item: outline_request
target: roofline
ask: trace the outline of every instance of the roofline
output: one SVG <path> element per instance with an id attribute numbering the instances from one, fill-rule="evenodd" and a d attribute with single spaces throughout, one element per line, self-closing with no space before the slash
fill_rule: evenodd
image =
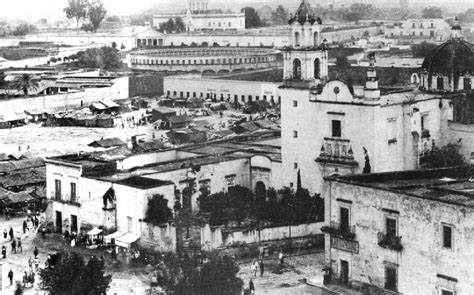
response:
<path id="1" fill-rule="evenodd" d="M 342 176 L 329 176 L 323 177 L 324 181 L 332 182 L 336 182 L 363 187 L 400 194 L 421 199 L 453 205 L 464 207 L 474 208 L 474 205 L 471 206 L 452 201 L 436 199 L 425 197 L 399 189 L 393 188 L 382 187 L 363 182 L 351 180 L 353 178 L 364 174 L 354 174 L 356 175 Z M 431 169 L 402 171 L 388 172 L 365 174 L 368 175 L 374 176 L 377 175 L 392 175 L 396 173 L 419 172 L 440 171 L 447 170 L 462 169 L 470 166 L 457 166 L 455 167 L 437 168 Z M 451 191 L 455 194 L 461 195 L 465 196 L 466 194 L 461 192 Z M 422 187 L 425 185 L 411 185 L 415 188 L 418 187 Z M 454 181 L 450 183 L 461 182 L 459 181 Z"/>

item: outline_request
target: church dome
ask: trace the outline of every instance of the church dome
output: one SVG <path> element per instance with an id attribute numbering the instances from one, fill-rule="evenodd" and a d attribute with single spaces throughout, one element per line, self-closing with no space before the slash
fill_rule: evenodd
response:
<path id="1" fill-rule="evenodd" d="M 474 45 L 460 38 L 456 38 L 447 41 L 434 49 L 427 55 L 422 65 L 423 72 L 433 75 L 453 76 L 462 76 L 466 74 L 474 75 Z"/>

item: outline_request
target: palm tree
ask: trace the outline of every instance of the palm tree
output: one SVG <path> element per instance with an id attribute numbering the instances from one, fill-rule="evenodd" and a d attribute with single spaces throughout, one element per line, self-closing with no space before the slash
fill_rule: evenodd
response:
<path id="1" fill-rule="evenodd" d="M 40 78 L 34 75 L 25 73 L 18 76 L 15 81 L 15 87 L 19 90 L 23 91 L 26 97 L 28 94 L 28 90 L 30 89 L 34 89 L 36 90 L 39 86 L 39 84 Z"/>

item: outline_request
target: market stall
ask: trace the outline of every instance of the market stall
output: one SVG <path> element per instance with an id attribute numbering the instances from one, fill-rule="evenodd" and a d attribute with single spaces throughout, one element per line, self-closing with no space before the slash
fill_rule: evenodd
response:
<path id="1" fill-rule="evenodd" d="M 103 244 L 103 231 L 100 229 L 96 227 L 95 227 L 87 233 L 87 240 L 86 242 L 87 248 L 92 249 L 94 249 Z"/>

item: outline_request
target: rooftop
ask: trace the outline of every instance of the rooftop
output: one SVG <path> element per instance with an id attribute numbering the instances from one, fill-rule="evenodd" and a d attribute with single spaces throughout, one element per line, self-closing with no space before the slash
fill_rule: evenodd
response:
<path id="1" fill-rule="evenodd" d="M 168 185 L 172 185 L 173 183 L 169 181 L 164 181 L 156 179 L 148 178 L 140 176 L 132 176 L 132 177 L 117 181 L 116 183 L 119 184 L 136 188 L 141 189 L 147 189 L 159 187 Z"/>
<path id="2" fill-rule="evenodd" d="M 358 186 L 366 187 L 393 192 L 419 198 L 468 207 L 474 207 L 474 167 L 454 167 L 434 169 L 405 171 L 354 175 L 337 177 L 326 177 L 325 180 L 351 184 Z"/>

